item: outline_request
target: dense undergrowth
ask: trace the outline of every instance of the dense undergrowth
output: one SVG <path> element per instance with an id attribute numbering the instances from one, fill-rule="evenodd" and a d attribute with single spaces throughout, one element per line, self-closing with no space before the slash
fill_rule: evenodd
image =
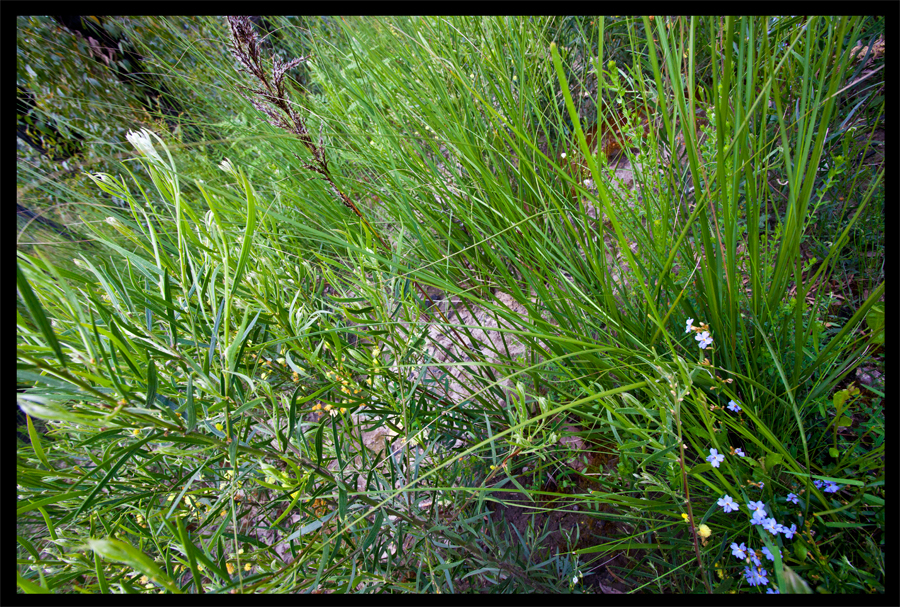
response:
<path id="1" fill-rule="evenodd" d="M 143 110 L 97 65 L 93 88 L 78 98 L 70 82 L 77 70 L 51 56 L 88 43 L 54 38 L 48 20 L 19 18 L 19 78 L 40 96 L 42 112 L 82 138 L 88 151 L 61 170 L 46 157 L 19 155 L 19 199 L 62 221 L 86 243 L 53 239 L 34 221 L 20 229 L 17 269 L 18 407 L 28 415 L 18 449 L 18 587 L 23 592 L 884 592 L 883 251 L 883 20 L 874 18 L 426 18 L 269 19 L 267 36 L 245 19 L 116 19 L 184 111 L 177 116 Z"/>

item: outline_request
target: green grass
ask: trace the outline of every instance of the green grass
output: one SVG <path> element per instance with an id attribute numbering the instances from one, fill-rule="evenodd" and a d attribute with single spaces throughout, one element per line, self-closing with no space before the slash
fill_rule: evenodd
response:
<path id="1" fill-rule="evenodd" d="M 857 40 L 875 41 L 884 21 L 870 18 L 424 18 L 272 19 L 282 60 L 306 58 L 285 74 L 251 32 L 215 19 L 197 20 L 189 35 L 177 19 L 120 20 L 122 26 L 193 114 L 174 127 L 133 114 L 123 125 L 147 127 L 127 160 L 98 147 L 81 174 L 42 180 L 46 162 L 20 160 L 20 184 L 39 207 L 68 194 L 92 248 L 31 244 L 18 252 L 18 405 L 30 418 L 18 451 L 18 585 L 22 592 L 600 592 L 612 585 L 629 592 L 884 592 L 884 461 L 883 384 L 855 383 L 857 374 L 883 372 L 883 167 L 869 156 L 884 125 L 883 76 L 849 54 Z M 731 542 L 770 552 L 767 585 L 749 586 Z M 763 501 L 768 517 L 797 530 L 792 539 L 751 524 L 749 501 Z M 628 161 L 634 189 L 615 186 L 615 166 Z M 217 138 L 187 142 L 180 133 L 212 131 Z M 716 504 L 726 494 L 741 507 L 729 514 Z M 19 45 L 23 62 L 42 51 Z M 248 72 L 235 72 L 234 44 Z M 715 468 L 708 460 L 712 448 L 725 457 Z M 709 347 L 698 348 L 701 329 L 711 337 Z"/>

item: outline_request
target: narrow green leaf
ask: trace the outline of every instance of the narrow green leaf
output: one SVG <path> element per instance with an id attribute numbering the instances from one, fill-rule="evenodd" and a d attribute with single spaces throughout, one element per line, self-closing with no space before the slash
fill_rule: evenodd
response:
<path id="1" fill-rule="evenodd" d="M 136 452 L 148 442 L 155 439 L 159 433 L 153 431 L 149 436 L 137 442 L 125 452 L 87 497 L 78 508 L 71 516 L 65 517 L 68 519 L 76 519 L 80 513 L 89 507 L 94 499 L 110 481 L 124 464 L 135 455 Z"/>
<path id="2" fill-rule="evenodd" d="M 179 517 L 176 520 L 178 533 L 180 537 L 182 545 L 188 558 L 189 565 L 196 590 L 198 594 L 203 594 L 204 591 L 200 582 L 201 575 L 197 567 L 197 560 L 196 555 L 198 551 L 190 539 L 189 532 L 185 530 L 183 519 Z"/>
<path id="3" fill-rule="evenodd" d="M 99 554 L 95 551 L 93 556 L 96 576 L 97 576 L 101 594 L 105 594 L 109 593 L 109 587 L 104 573 Z"/>
<path id="4" fill-rule="evenodd" d="M 74 492 L 69 492 L 48 497 L 37 500 L 27 502 L 17 507 L 17 516 L 19 516 L 37 508 L 68 500 L 77 498 L 88 492 L 86 491 L 76 491 Z"/>
<path id="5" fill-rule="evenodd" d="M 172 297 L 170 279 L 168 269 L 166 269 L 164 273 L 163 282 L 164 283 L 163 292 L 164 300 L 168 305 L 166 308 L 166 315 L 170 328 L 170 347 L 175 348 L 177 343 L 177 336 L 176 323 L 174 313 L 174 303 Z"/>
<path id="6" fill-rule="evenodd" d="M 127 543 L 114 539 L 103 539 L 99 540 L 91 539 L 87 542 L 87 547 L 107 560 L 125 564 L 146 575 L 150 580 L 163 586 L 168 590 L 177 594 L 182 594 L 181 589 L 145 554 Z"/>
<path id="7" fill-rule="evenodd" d="M 293 435 L 295 430 L 294 425 L 296 420 L 297 398 L 302 386 L 303 385 L 298 385 L 292 396 L 290 404 L 287 431 L 288 437 L 283 449 L 283 453 L 287 448 L 287 443 Z"/>
<path id="8" fill-rule="evenodd" d="M 781 590 L 783 594 L 812 594 L 812 591 L 804 579 L 798 575 L 789 566 L 783 566 L 785 587 Z"/>
<path id="9" fill-rule="evenodd" d="M 215 352 L 219 328 L 225 304 L 225 297 L 220 302 L 210 339 L 207 361 L 207 363 L 204 369 L 204 373 L 208 373 L 211 365 L 214 352 Z"/>
<path id="10" fill-rule="evenodd" d="M 384 514 L 383 510 L 379 509 L 376 514 L 370 530 L 361 546 L 361 552 L 364 552 L 375 540 L 381 530 L 384 518 Z"/>
<path id="11" fill-rule="evenodd" d="M 231 288 L 231 295 L 235 293 L 240 282 L 249 255 L 252 244 L 252 240 L 256 225 L 256 206 L 255 195 L 249 180 L 238 167 L 235 174 L 244 187 L 247 204 L 247 220 L 241 249 Z"/>
<path id="12" fill-rule="evenodd" d="M 146 398 L 146 404 L 149 409 L 153 409 L 155 406 L 155 402 L 158 386 L 158 380 L 154 362 L 148 353 L 148 363 L 147 384 L 148 386 Z"/>
<path id="13" fill-rule="evenodd" d="M 52 592 L 48 589 L 25 579 L 20 572 L 17 571 L 17 585 L 27 594 L 52 594 Z"/>
<path id="14" fill-rule="evenodd" d="M 26 414 L 27 427 L 31 445 L 36 455 L 43 465 L 49 470 L 53 470 L 45 454 L 41 444 L 41 440 L 35 428 L 30 416 Z"/>
<path id="15" fill-rule="evenodd" d="M 40 303 L 20 267 L 17 260 L 17 288 L 33 321 L 44 337 L 48 345 L 52 348 L 61 364 L 65 369 L 66 361 L 60 345 L 49 321 Z"/>
<path id="16" fill-rule="evenodd" d="M 186 432 L 193 432 L 196 426 L 196 411 L 193 394 L 193 377 L 189 373 L 187 380 L 186 413 Z"/>

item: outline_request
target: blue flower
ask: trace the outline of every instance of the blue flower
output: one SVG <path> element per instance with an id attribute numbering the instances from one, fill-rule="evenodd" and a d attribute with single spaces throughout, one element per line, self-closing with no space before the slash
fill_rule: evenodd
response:
<path id="1" fill-rule="evenodd" d="M 693 325 L 692 324 L 694 320 L 693 318 L 688 318 L 686 322 L 686 324 L 685 333 L 689 333 L 691 330 Z"/>
<path id="2" fill-rule="evenodd" d="M 746 550 L 746 546 L 743 542 L 739 545 L 735 542 L 733 542 L 730 547 L 731 547 L 733 555 L 740 560 L 743 560 L 747 558 Z"/>
<path id="3" fill-rule="evenodd" d="M 749 552 L 748 550 L 748 555 L 750 562 L 754 564 L 757 568 L 761 566 L 761 562 L 756 552 L 752 550 L 750 550 Z"/>
<path id="4" fill-rule="evenodd" d="M 791 523 L 790 528 L 786 527 L 782 527 L 782 532 L 787 539 L 792 539 L 793 535 L 797 532 L 796 524 Z"/>
<path id="5" fill-rule="evenodd" d="M 762 524 L 765 529 L 774 535 L 778 535 L 779 531 L 779 525 L 774 518 L 767 518 Z"/>
<path id="6" fill-rule="evenodd" d="M 695 335 L 695 340 L 699 341 L 699 348 L 705 348 L 712 344 L 713 341 L 708 331 L 702 331 Z"/>
<path id="7" fill-rule="evenodd" d="M 759 484 L 759 488 L 761 489 L 764 488 L 764 482 L 760 482 Z"/>
<path id="8" fill-rule="evenodd" d="M 766 594 L 780 594 L 780 591 L 776 588 L 769 588 L 766 590 Z"/>
<path id="9" fill-rule="evenodd" d="M 767 572 L 763 569 L 759 569 L 747 566 L 744 570 L 746 580 L 751 586 L 764 585 L 768 584 L 768 579 L 766 578 Z"/>
<path id="10" fill-rule="evenodd" d="M 739 510 L 739 505 L 734 502 L 733 498 L 726 494 L 723 498 L 720 498 L 717 502 L 718 505 L 722 507 L 725 513 Z"/>
<path id="11" fill-rule="evenodd" d="M 746 455 L 742 450 L 741 448 L 735 448 L 734 450 L 735 454 L 741 457 L 746 457 Z"/>
<path id="12" fill-rule="evenodd" d="M 831 481 L 827 482 L 827 486 L 824 490 L 825 493 L 834 493 L 840 490 L 840 486 Z"/>
<path id="13" fill-rule="evenodd" d="M 739 412 L 741 411 L 741 407 L 734 400 L 730 400 L 727 407 L 730 410 L 734 412 Z"/>
<path id="14" fill-rule="evenodd" d="M 825 482 L 820 480 L 816 479 L 813 483 L 815 487 L 820 489 L 825 486 Z"/>
<path id="15" fill-rule="evenodd" d="M 755 510 L 750 521 L 751 525 L 755 525 L 762 524 L 766 519 L 767 515 L 764 510 Z"/>
<path id="16" fill-rule="evenodd" d="M 760 511 L 765 515 L 766 513 L 765 508 L 765 504 L 761 501 L 750 501 L 748 504 L 748 508 L 752 511 Z"/>
<path id="17" fill-rule="evenodd" d="M 748 566 L 744 566 L 744 572 L 745 578 L 750 586 L 756 586 L 758 582 L 757 581 L 757 574 L 755 569 Z"/>
<path id="18" fill-rule="evenodd" d="M 770 561 L 774 561 L 774 556 L 770 551 L 768 547 L 763 547 L 762 550 L 763 555 Z M 783 552 L 779 549 L 780 556 L 783 556 Z"/>
<path id="19" fill-rule="evenodd" d="M 799 500 L 797 495 L 793 493 L 789 493 L 786 498 L 788 502 L 795 504 L 795 505 L 799 503 Z"/>
<path id="20" fill-rule="evenodd" d="M 710 455 L 706 459 L 713 467 L 718 468 L 720 464 L 724 461 L 724 455 L 718 453 L 717 449 L 713 448 L 710 451 Z"/>

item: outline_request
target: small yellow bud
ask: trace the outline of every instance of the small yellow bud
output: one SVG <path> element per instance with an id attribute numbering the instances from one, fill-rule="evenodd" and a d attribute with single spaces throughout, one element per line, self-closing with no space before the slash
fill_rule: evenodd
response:
<path id="1" fill-rule="evenodd" d="M 246 563 L 244 567 L 244 570 L 249 572 L 251 570 L 252 566 L 250 563 Z"/>
<path id="2" fill-rule="evenodd" d="M 681 515 L 684 520 L 687 521 L 689 518 L 688 514 L 686 513 L 682 513 Z"/>
<path id="3" fill-rule="evenodd" d="M 135 437 L 140 436 L 140 429 L 136 428 L 132 432 Z"/>
<path id="4" fill-rule="evenodd" d="M 221 431 L 219 432 L 223 431 L 223 425 L 220 423 L 216 423 L 215 426 L 216 430 Z"/>

